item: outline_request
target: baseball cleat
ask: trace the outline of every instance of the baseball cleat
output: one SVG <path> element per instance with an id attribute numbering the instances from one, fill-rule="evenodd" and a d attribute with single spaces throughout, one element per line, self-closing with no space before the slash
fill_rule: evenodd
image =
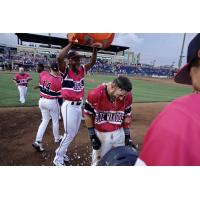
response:
<path id="1" fill-rule="evenodd" d="M 58 161 L 59 160 L 54 159 L 53 162 L 54 166 L 65 166 L 65 164 Z"/>
<path id="2" fill-rule="evenodd" d="M 39 152 L 43 152 L 44 150 L 44 148 L 43 148 L 41 143 L 39 142 L 35 142 L 32 144 L 33 148 L 34 148 Z"/>

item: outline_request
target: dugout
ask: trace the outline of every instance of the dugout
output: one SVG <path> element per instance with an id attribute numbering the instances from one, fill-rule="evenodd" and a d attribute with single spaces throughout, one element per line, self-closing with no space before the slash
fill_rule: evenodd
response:
<path id="1" fill-rule="evenodd" d="M 23 42 L 29 42 L 34 43 L 47 44 L 50 49 L 53 45 L 57 46 L 59 46 L 62 48 L 68 44 L 69 43 L 68 39 L 56 37 L 49 35 L 50 36 L 34 34 L 26 33 L 15 33 L 18 39 L 18 45 L 23 45 Z M 109 47 L 103 50 L 101 48 L 98 53 L 114 55 L 113 54 L 117 55 L 117 53 L 122 52 L 123 57 L 124 55 L 124 51 L 129 49 L 129 47 L 114 45 L 110 45 Z M 75 44 L 72 48 L 73 50 L 87 52 L 91 52 L 92 50 L 92 48 L 88 46 L 86 46 Z"/>

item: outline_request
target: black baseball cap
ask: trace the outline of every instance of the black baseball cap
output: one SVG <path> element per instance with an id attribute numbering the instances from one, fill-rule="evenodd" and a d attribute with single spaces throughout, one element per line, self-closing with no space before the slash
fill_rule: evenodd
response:
<path id="1" fill-rule="evenodd" d="M 50 68 L 55 71 L 58 71 L 58 64 L 55 62 L 51 64 Z"/>
<path id="2" fill-rule="evenodd" d="M 191 62 L 198 58 L 198 52 L 200 49 L 200 33 L 198 33 L 191 41 L 189 44 L 187 54 L 187 64 L 184 65 L 177 73 L 174 80 L 175 80 L 176 83 L 186 84 L 188 85 L 192 85 L 192 81 L 190 75 L 189 69 Z"/>
<path id="3" fill-rule="evenodd" d="M 67 55 L 67 59 L 71 59 L 79 57 L 80 59 L 81 56 L 75 51 L 70 51 Z"/>

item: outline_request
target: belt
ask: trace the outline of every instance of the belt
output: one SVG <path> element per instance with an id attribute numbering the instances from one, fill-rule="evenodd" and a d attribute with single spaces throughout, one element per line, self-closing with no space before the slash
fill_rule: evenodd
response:
<path id="1" fill-rule="evenodd" d="M 81 105 L 82 102 L 80 101 L 81 102 L 76 102 L 72 101 L 71 104 L 72 105 L 78 105 L 76 106 Z"/>

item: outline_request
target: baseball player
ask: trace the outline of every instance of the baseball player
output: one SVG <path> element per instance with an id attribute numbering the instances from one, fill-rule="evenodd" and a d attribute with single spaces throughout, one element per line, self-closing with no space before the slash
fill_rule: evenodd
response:
<path id="1" fill-rule="evenodd" d="M 42 115 L 42 121 L 38 129 L 38 130 L 35 141 L 32 145 L 36 150 L 40 152 L 44 151 L 44 149 L 42 145 L 42 142 L 43 136 L 45 132 L 50 119 L 51 118 L 52 118 L 53 128 L 53 132 L 54 138 L 56 143 L 58 143 L 61 139 L 62 138 L 59 133 L 59 110 L 58 97 L 60 96 L 62 79 L 59 75 L 58 66 L 56 63 L 53 63 L 50 68 L 50 73 L 46 72 L 42 74 L 40 73 L 39 81 L 40 83 L 40 94 L 39 107 L 41 111 Z"/>
<path id="2" fill-rule="evenodd" d="M 137 161 L 135 165 L 174 166 L 189 166 L 196 165 L 200 166 L 200 123 L 200 108 L 199 104 L 200 100 L 200 34 L 197 34 L 190 43 L 188 47 L 187 58 L 187 64 L 179 70 L 175 77 L 175 82 L 183 84 L 193 85 L 192 86 L 195 92 L 196 93 L 191 94 L 178 98 L 165 107 L 163 111 L 158 115 L 151 125 L 146 134 L 141 152 Z"/>
<path id="3" fill-rule="evenodd" d="M 77 133 L 81 122 L 82 112 L 81 108 L 84 95 L 84 77 L 87 71 L 95 64 L 97 55 L 97 48 L 93 47 L 93 52 L 91 62 L 85 65 L 80 65 L 80 55 L 75 51 L 68 52 L 74 44 L 71 41 L 60 53 L 58 57 L 59 68 L 61 72 L 63 78 L 61 94 L 64 100 L 61 109 L 64 125 L 65 132 L 62 140 L 59 147 L 56 151 L 56 155 L 53 161 L 54 165 L 59 166 L 63 166 L 65 161 L 70 161 L 66 154 L 68 147 L 73 140 Z M 68 60 L 68 66 L 65 61 L 64 61 L 66 55 Z"/>
<path id="4" fill-rule="evenodd" d="M 31 79 L 32 81 L 32 77 L 29 74 L 24 72 L 24 68 L 22 67 L 19 68 L 19 73 L 15 75 L 14 79 L 13 77 L 13 82 L 15 83 L 18 88 L 20 98 L 19 100 L 21 103 L 22 104 L 26 103 L 25 102 L 25 100 L 27 92 L 28 83 Z"/>
<path id="5" fill-rule="evenodd" d="M 41 77 L 47 73 L 49 72 L 47 71 L 45 71 L 44 66 L 42 63 L 39 63 L 38 65 L 37 63 L 36 70 L 39 74 L 39 79 L 41 79 Z M 58 101 L 60 108 L 62 104 L 62 97 L 60 97 L 62 96 L 58 97 Z M 34 89 L 38 89 L 41 87 L 38 85 L 34 87 Z M 59 109 L 59 121 L 61 118 L 60 112 L 61 114 L 60 109 L 59 107 Z"/>
<path id="6" fill-rule="evenodd" d="M 84 110 L 86 126 L 87 126 L 92 147 L 93 147 L 92 161 L 92 165 L 97 165 L 100 160 L 111 148 L 121 146 L 132 146 L 132 141 L 130 135 L 131 114 L 132 110 L 132 94 L 131 92 L 132 88 L 132 84 L 128 78 L 124 76 L 120 76 L 117 78 L 113 80 L 115 81 L 105 84 L 103 84 L 89 91 Z"/>

